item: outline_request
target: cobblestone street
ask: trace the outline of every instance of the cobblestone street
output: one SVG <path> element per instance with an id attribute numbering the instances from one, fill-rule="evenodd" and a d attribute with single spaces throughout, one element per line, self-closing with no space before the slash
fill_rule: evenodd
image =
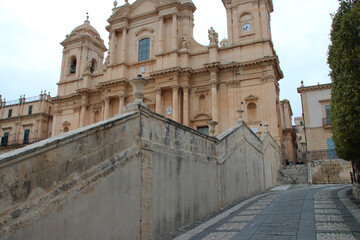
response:
<path id="1" fill-rule="evenodd" d="M 304 185 L 299 186 L 294 185 L 276 187 L 270 191 L 246 200 L 210 219 L 205 220 L 201 223 L 175 237 L 176 240 L 228 240 L 233 239 L 240 240 L 251 239 L 255 240 L 266 239 L 287 240 L 298 239 L 309 240 L 316 239 L 321 240 L 344 239 L 349 240 L 360 239 L 360 211 L 356 204 L 347 197 L 347 192 L 351 189 L 351 185 L 325 185 L 309 187 Z"/>

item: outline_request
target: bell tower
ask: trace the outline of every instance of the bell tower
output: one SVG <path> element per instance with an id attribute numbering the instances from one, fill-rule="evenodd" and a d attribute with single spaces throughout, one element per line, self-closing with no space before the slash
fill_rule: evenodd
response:
<path id="1" fill-rule="evenodd" d="M 227 15 L 228 39 L 230 45 L 235 44 L 239 44 L 256 41 L 263 40 L 271 40 L 270 23 L 270 13 L 273 12 L 273 4 L 272 0 L 222 0 L 223 3 L 226 9 Z"/>
<path id="2" fill-rule="evenodd" d="M 70 35 L 67 35 L 65 40 L 60 44 L 64 47 L 60 81 L 59 83 L 58 94 L 60 96 L 68 95 L 73 93 L 80 88 L 87 88 L 88 82 L 83 81 L 84 76 L 88 74 L 93 74 L 100 69 L 103 63 L 104 54 L 107 50 L 98 32 L 90 25 L 89 16 L 88 16 L 84 23 L 73 30 Z"/>

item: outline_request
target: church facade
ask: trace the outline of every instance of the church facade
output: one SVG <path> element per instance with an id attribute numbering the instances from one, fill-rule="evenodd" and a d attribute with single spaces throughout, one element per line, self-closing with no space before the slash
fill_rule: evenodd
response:
<path id="1" fill-rule="evenodd" d="M 220 134 L 235 125 L 238 118 L 236 110 L 244 109 L 244 119 L 247 125 L 255 131 L 264 132 L 267 123 L 270 132 L 279 145 L 283 145 L 283 130 L 281 126 L 279 90 L 278 80 L 284 78 L 272 42 L 270 27 L 270 14 L 273 10 L 272 0 L 222 0 L 227 14 L 227 22 L 228 38 L 219 42 L 218 35 L 212 26 L 209 30 L 209 44 L 204 46 L 196 42 L 193 35 L 195 4 L 190 0 L 138 0 L 131 4 L 126 1 L 124 5 L 118 6 L 115 0 L 113 13 L 108 20 L 109 24 L 106 28 L 109 33 L 109 50 L 105 47 L 104 42 L 98 33 L 90 24 L 89 20 L 72 31 L 61 44 L 64 48 L 60 82 L 58 84 L 58 96 L 52 99 L 54 103 L 53 136 L 85 126 L 123 113 L 123 107 L 134 100 L 129 80 L 139 74 L 150 81 L 145 90 L 144 102 L 152 110 L 182 124 L 206 133 L 208 131 L 207 122 L 212 120 L 218 122 L 215 135 Z"/>

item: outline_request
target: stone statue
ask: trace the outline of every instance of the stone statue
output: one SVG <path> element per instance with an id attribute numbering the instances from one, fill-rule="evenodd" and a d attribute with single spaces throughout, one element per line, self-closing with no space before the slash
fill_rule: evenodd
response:
<path id="1" fill-rule="evenodd" d="M 187 49 L 189 44 L 188 39 L 186 33 L 184 33 L 181 39 L 182 39 L 182 49 Z"/>
<path id="2" fill-rule="evenodd" d="M 91 60 L 90 62 L 89 60 L 85 67 L 84 72 L 91 72 L 92 64 Z"/>
<path id="3" fill-rule="evenodd" d="M 210 42 L 210 44 L 218 44 L 218 33 L 216 33 L 216 32 L 213 28 L 212 26 L 208 31 L 208 35 Z"/>

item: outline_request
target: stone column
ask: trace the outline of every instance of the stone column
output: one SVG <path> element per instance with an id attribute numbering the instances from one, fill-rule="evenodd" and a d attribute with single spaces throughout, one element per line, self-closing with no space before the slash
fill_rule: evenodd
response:
<path id="1" fill-rule="evenodd" d="M 211 95 L 212 99 L 211 101 L 212 103 L 212 117 L 214 121 L 218 121 L 218 105 L 217 88 L 218 83 L 217 78 L 217 72 L 211 72 L 210 79 L 211 88 L 212 96 Z"/>
<path id="2" fill-rule="evenodd" d="M 81 107 L 80 118 L 80 127 L 84 127 L 85 126 L 86 112 L 87 105 L 85 104 L 84 103 Z"/>
<path id="3" fill-rule="evenodd" d="M 227 8 L 227 18 L 228 34 L 228 39 L 230 46 L 233 42 L 233 32 L 232 15 L 231 8 Z"/>
<path id="4" fill-rule="evenodd" d="M 104 113 L 104 120 L 108 119 L 110 116 L 110 97 L 106 96 L 108 97 L 105 97 L 104 102 L 105 102 Z"/>
<path id="5" fill-rule="evenodd" d="M 172 14 L 172 20 L 173 24 L 172 29 L 172 48 L 173 50 L 177 49 L 177 13 L 175 12 L 173 13 Z"/>
<path id="6" fill-rule="evenodd" d="M 227 84 L 228 90 L 228 109 L 229 123 L 228 121 L 229 127 L 230 127 L 234 125 L 235 116 L 234 101 L 234 92 L 233 83 L 229 83 Z"/>
<path id="7" fill-rule="evenodd" d="M 116 38 L 116 32 L 115 30 L 111 30 L 110 37 L 110 44 L 109 42 L 110 48 L 110 64 L 114 64 L 115 60 L 115 54 Z"/>
<path id="8" fill-rule="evenodd" d="M 189 95 L 189 85 L 188 87 L 187 85 L 182 87 L 184 95 L 183 102 L 183 124 L 187 126 L 189 126 Z"/>
<path id="9" fill-rule="evenodd" d="M 160 16 L 159 19 L 159 42 L 158 51 L 159 53 L 163 53 L 163 49 L 164 41 L 163 36 L 164 32 L 163 28 L 164 30 L 164 16 Z"/>
<path id="10" fill-rule="evenodd" d="M 161 99 L 162 95 L 162 91 L 161 87 L 155 87 L 156 95 L 156 113 L 161 114 L 162 112 L 162 108 L 161 103 L 162 105 Z"/>
<path id="11" fill-rule="evenodd" d="M 233 30 L 234 28 L 233 37 L 234 40 L 233 41 L 234 43 L 238 42 L 239 38 L 239 28 L 238 19 L 239 21 L 238 16 L 238 11 L 236 7 L 234 7 L 233 10 Z"/>
<path id="12" fill-rule="evenodd" d="M 119 113 L 120 115 L 124 113 L 123 111 L 124 105 L 125 107 L 125 102 L 126 94 L 124 90 L 123 89 L 119 95 Z"/>
<path id="13" fill-rule="evenodd" d="M 49 136 L 44 136 L 43 131 L 43 121 L 41 118 L 39 121 L 39 130 L 38 134 L 40 135 L 38 135 L 39 137 L 37 138 L 42 139 L 46 138 Z"/>
<path id="14" fill-rule="evenodd" d="M 172 120 L 179 122 L 177 121 L 179 121 L 178 116 L 179 115 L 178 112 L 179 111 L 178 106 L 179 106 L 178 95 L 179 86 L 177 85 L 172 85 L 174 86 L 170 86 L 172 87 L 173 95 L 173 115 Z"/>
<path id="15" fill-rule="evenodd" d="M 127 29 L 125 26 L 122 30 L 122 39 L 121 54 L 121 63 L 124 63 L 126 58 L 127 38 Z"/>

